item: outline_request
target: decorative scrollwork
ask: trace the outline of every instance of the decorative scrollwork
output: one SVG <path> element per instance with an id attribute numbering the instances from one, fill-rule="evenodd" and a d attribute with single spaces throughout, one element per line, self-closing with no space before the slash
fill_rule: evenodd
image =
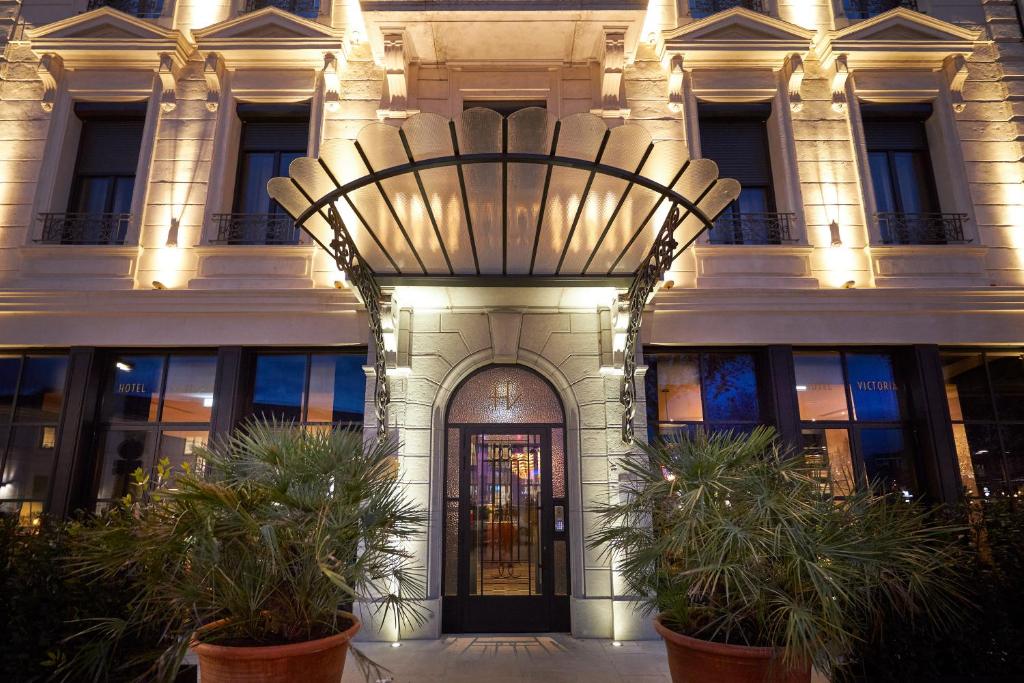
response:
<path id="1" fill-rule="evenodd" d="M 673 204 L 650 252 L 643 264 L 638 270 L 627 293 L 628 307 L 628 320 L 623 365 L 623 374 L 620 396 L 620 402 L 623 407 L 622 432 L 622 441 L 631 445 L 635 439 L 633 423 L 636 411 L 636 348 L 642 321 L 644 307 L 658 283 L 671 266 L 674 252 L 678 245 L 674 237 L 675 231 L 681 223 L 685 216 L 678 204 Z"/>
<path id="2" fill-rule="evenodd" d="M 381 316 L 381 291 L 369 268 L 365 264 L 349 234 L 340 213 L 333 203 L 327 205 L 328 214 L 327 218 L 333 232 L 333 238 L 330 244 L 336 264 L 359 294 L 368 313 L 370 330 L 375 350 L 375 407 L 378 438 L 383 439 L 387 433 L 387 412 L 390 399 L 390 390 L 387 378 L 386 354 Z"/>

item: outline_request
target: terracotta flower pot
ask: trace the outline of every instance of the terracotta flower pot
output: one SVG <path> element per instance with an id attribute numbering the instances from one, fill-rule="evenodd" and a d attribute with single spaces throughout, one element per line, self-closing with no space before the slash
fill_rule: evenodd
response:
<path id="1" fill-rule="evenodd" d="M 352 626 L 342 633 L 312 641 L 276 646 L 226 646 L 204 643 L 194 643 L 191 649 L 198 654 L 200 671 L 200 683 L 340 683 L 342 676 L 350 640 L 360 628 L 360 622 L 356 619 Z"/>
<path id="2" fill-rule="evenodd" d="M 783 668 L 776 648 L 740 646 L 716 643 L 685 636 L 666 627 L 659 616 L 654 619 L 655 628 L 666 644 L 670 672 L 673 683 L 809 683 L 811 675 L 809 666 L 801 670 Z"/>

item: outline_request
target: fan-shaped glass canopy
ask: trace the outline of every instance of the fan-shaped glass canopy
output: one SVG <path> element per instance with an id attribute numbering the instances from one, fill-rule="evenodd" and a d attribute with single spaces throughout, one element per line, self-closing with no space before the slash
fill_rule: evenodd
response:
<path id="1" fill-rule="evenodd" d="M 329 251 L 349 278 L 367 308 L 375 350 L 377 434 L 385 435 L 389 394 L 381 316 L 382 284 L 422 281 L 436 286 L 462 279 L 468 284 L 492 280 L 528 279 L 529 284 L 578 282 L 600 284 L 622 279 L 627 285 L 628 320 L 620 401 L 623 406 L 623 441 L 632 442 L 636 403 L 636 348 L 644 307 L 656 285 L 678 255 L 697 238 L 740 193 L 738 181 L 720 178 L 714 161 L 689 158 L 682 142 L 654 142 L 642 126 L 625 125 L 609 129 L 602 118 L 582 113 L 558 120 L 543 108 L 525 108 L 505 118 L 493 110 L 473 108 L 450 120 L 434 114 L 416 114 L 399 127 L 379 122 L 363 128 L 355 141 L 339 140 L 324 146 L 318 158 L 299 158 L 290 165 L 288 178 L 273 178 L 267 186 L 270 194 L 320 246 Z"/>
<path id="2" fill-rule="evenodd" d="M 539 282 L 551 278 L 599 279 L 632 277 L 642 266 L 673 204 L 682 208 L 681 221 L 675 231 L 675 241 L 683 246 L 695 239 L 740 192 L 737 181 L 718 178 L 717 166 L 711 160 L 689 159 L 683 142 L 654 142 L 640 125 L 624 125 L 609 129 L 604 120 L 591 114 L 578 114 L 559 120 L 542 108 L 525 108 L 505 118 L 491 110 L 475 107 L 450 120 L 435 114 L 417 114 L 399 126 L 377 123 L 366 126 L 355 140 L 334 140 L 323 147 L 318 158 L 300 158 L 291 165 L 288 178 L 273 178 L 268 191 L 312 237 L 325 246 L 333 241 L 332 206 L 364 265 L 380 282 L 430 276 L 432 282 L 451 277 L 534 276 Z"/>

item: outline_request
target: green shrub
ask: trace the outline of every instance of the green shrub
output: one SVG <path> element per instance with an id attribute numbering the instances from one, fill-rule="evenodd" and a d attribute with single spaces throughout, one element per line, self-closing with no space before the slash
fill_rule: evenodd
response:
<path id="1" fill-rule="evenodd" d="M 352 615 L 344 608 L 361 599 L 404 622 L 422 619 L 417 599 L 423 596 L 422 578 L 405 546 L 426 525 L 426 515 L 404 498 L 395 465 L 396 442 L 364 443 L 361 431 L 340 429 L 316 431 L 290 425 L 256 422 L 196 452 L 204 472 L 169 473 L 162 464 L 154 486 L 140 478 L 137 490 L 145 493 L 71 536 L 71 566 L 81 578 L 100 586 L 114 577 L 128 575 L 137 580 L 138 589 L 125 597 L 127 617 L 97 620 L 77 641 L 82 648 L 67 670 L 74 673 L 107 654 L 95 644 L 120 642 L 142 623 L 163 623 L 166 629 L 157 641 L 165 650 L 151 661 L 147 677 L 171 681 L 194 638 L 236 645 L 259 645 L 301 642 L 340 633 L 352 625 Z"/>
<path id="2" fill-rule="evenodd" d="M 617 498 L 599 508 L 600 530 L 589 539 L 593 548 L 606 547 L 634 593 L 645 597 L 648 610 L 662 612 L 666 625 L 688 635 L 722 643 L 782 648 L 782 661 L 790 667 L 812 662 L 819 670 L 840 673 L 839 666 L 858 646 L 882 613 L 944 626 L 953 623 L 962 604 L 962 588 L 954 570 L 962 562 L 956 527 L 931 523 L 927 509 L 863 491 L 837 501 L 822 492 L 821 483 L 799 458 L 786 457 L 772 429 L 760 428 L 749 434 L 697 432 L 692 438 L 681 436 L 656 445 L 641 445 L 641 453 L 622 464 L 628 476 Z"/>
<path id="3" fill-rule="evenodd" d="M 893 612 L 885 613 L 876 623 L 870 640 L 858 648 L 848 668 L 853 675 L 864 681 L 879 682 L 997 681 L 1024 680 L 1024 659 L 1020 655 L 1024 641 L 1024 506 L 1015 498 L 966 502 L 952 513 L 953 521 L 970 529 L 964 540 L 965 551 L 955 572 L 969 578 L 966 592 L 973 607 L 962 612 L 959 625 L 953 633 L 937 632 Z"/>

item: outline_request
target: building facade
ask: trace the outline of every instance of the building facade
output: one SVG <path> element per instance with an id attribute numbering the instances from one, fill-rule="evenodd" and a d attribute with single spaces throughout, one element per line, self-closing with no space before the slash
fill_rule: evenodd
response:
<path id="1" fill-rule="evenodd" d="M 691 430 L 775 425 L 786 443 L 820 464 L 835 493 L 871 484 L 910 500 L 1019 495 L 1024 489 L 1024 193 L 1021 158 L 1024 69 L 1020 6 L 1013 0 L 559 0 L 416 2 L 385 0 L 3 0 L 0 15 L 5 40 L 0 75 L 0 506 L 31 524 L 40 514 L 99 508 L 124 494 L 132 470 L 189 461 L 194 446 L 260 413 L 315 426 L 360 422 L 372 438 L 381 419 L 401 443 L 399 467 L 410 495 L 430 510 L 431 523 L 413 549 L 426 569 L 428 621 L 412 629 L 381 623 L 376 639 L 438 637 L 442 632 L 550 630 L 621 640 L 651 635 L 608 555 L 586 545 L 598 502 L 619 494 L 620 459 L 632 450 L 623 422 L 640 438 Z M 376 288 L 370 298 L 332 251 L 331 221 L 310 213 L 301 232 L 284 188 L 268 194 L 267 181 L 328 168 L 364 180 L 343 212 Z M 717 175 L 739 181 L 739 196 L 690 231 L 640 299 L 628 295 L 669 211 L 657 200 L 646 214 L 638 195 L 656 185 L 702 207 Z M 488 164 L 440 166 L 440 155 L 486 154 L 482 130 L 494 140 Z M 408 163 L 410 184 L 377 172 Z"/>

